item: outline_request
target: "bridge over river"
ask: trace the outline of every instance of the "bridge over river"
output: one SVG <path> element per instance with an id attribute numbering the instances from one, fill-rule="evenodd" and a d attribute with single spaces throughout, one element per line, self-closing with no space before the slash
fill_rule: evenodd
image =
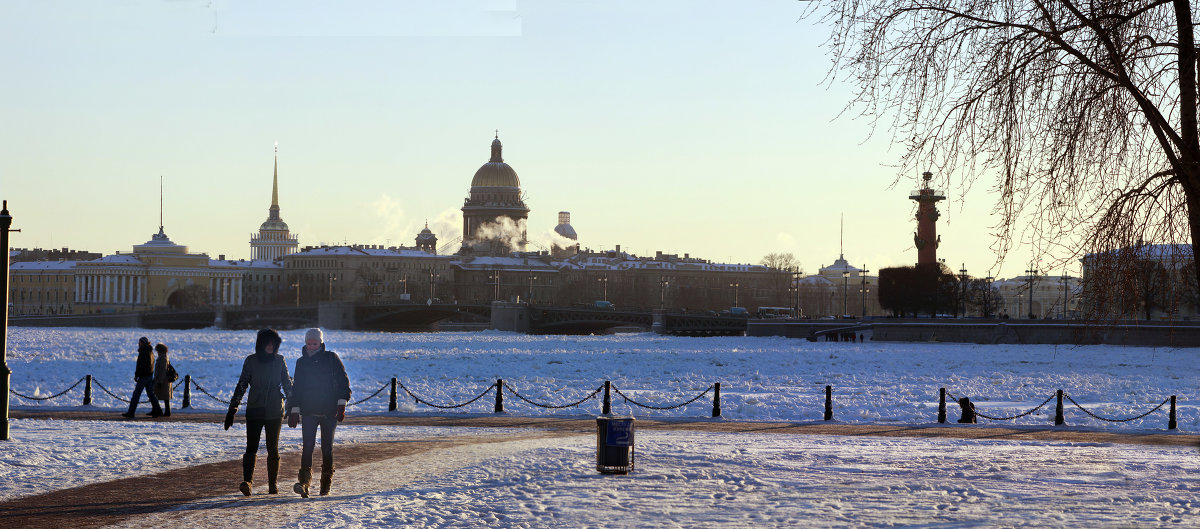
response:
<path id="1" fill-rule="evenodd" d="M 532 305 L 524 303 L 494 302 L 490 304 L 405 303 L 395 304 L 363 304 L 344 302 L 325 302 L 316 305 L 243 307 L 182 311 L 137 312 L 79 315 L 10 317 L 10 324 L 17 326 L 71 326 L 191 329 L 196 328 L 250 329 L 266 328 L 291 329 L 318 326 L 329 329 L 366 330 L 397 332 L 428 332 L 444 330 L 477 330 L 492 329 L 539 334 L 597 334 L 623 329 L 651 331 L 667 334 L 693 336 L 745 335 L 747 318 L 661 311 L 621 311 L 587 308 Z"/>

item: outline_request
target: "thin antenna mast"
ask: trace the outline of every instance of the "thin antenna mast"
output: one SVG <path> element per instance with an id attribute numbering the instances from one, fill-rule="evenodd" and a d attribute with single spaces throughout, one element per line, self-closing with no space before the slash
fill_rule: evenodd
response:
<path id="1" fill-rule="evenodd" d="M 840 214 L 839 249 L 839 257 L 844 259 L 844 212 Z"/>
<path id="2" fill-rule="evenodd" d="M 163 229 L 163 178 L 160 174 L 160 233 Z"/>

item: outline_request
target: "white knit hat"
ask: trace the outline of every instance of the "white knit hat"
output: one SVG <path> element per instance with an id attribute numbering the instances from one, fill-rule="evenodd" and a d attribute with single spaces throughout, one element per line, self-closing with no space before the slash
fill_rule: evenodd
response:
<path id="1" fill-rule="evenodd" d="M 315 339 L 319 342 L 323 343 L 324 342 L 322 329 L 318 328 L 311 328 L 306 331 L 305 339 L 306 341 L 310 340 Z"/>

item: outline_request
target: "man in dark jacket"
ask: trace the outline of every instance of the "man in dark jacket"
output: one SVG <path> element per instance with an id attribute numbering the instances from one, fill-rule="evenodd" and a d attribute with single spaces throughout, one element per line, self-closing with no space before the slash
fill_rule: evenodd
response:
<path id="1" fill-rule="evenodd" d="M 306 332 L 306 344 L 295 366 L 295 376 L 293 390 L 287 405 L 289 412 L 288 425 L 293 428 L 302 420 L 303 451 L 301 465 L 294 491 L 307 499 L 311 476 L 312 457 L 317 427 L 321 429 L 322 470 L 320 495 L 328 495 L 333 471 L 333 450 L 335 424 L 344 420 L 345 408 L 351 396 L 348 377 L 342 362 L 336 353 L 325 349 L 322 330 L 313 327 Z"/>
<path id="2" fill-rule="evenodd" d="M 249 387 L 246 412 L 247 434 L 246 452 L 243 456 L 243 479 L 238 489 L 247 497 L 252 493 L 254 467 L 262 430 L 266 431 L 269 494 L 277 494 L 277 481 L 280 458 L 279 453 L 279 436 L 281 429 L 285 398 L 292 393 L 292 381 L 288 374 L 285 359 L 277 352 L 282 340 L 276 330 L 264 329 L 258 332 L 254 353 L 245 359 L 239 379 L 230 402 L 230 407 L 225 419 L 224 427 L 227 431 L 232 424 L 243 395 Z"/>
<path id="3" fill-rule="evenodd" d="M 152 417 L 158 417 L 163 414 L 160 404 L 153 390 L 154 372 L 154 364 L 153 349 L 147 337 L 140 337 L 138 347 L 138 357 L 134 375 L 135 385 L 128 411 L 122 414 L 125 418 L 133 418 L 144 389 L 153 409 L 148 415 Z"/>

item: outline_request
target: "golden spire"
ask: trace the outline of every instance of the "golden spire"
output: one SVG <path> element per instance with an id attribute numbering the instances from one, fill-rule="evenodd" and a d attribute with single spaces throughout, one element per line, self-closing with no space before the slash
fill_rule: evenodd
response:
<path id="1" fill-rule="evenodd" d="M 272 201 L 271 206 L 278 209 L 278 144 L 276 141 L 275 148 L 274 175 L 272 193 Z"/>

